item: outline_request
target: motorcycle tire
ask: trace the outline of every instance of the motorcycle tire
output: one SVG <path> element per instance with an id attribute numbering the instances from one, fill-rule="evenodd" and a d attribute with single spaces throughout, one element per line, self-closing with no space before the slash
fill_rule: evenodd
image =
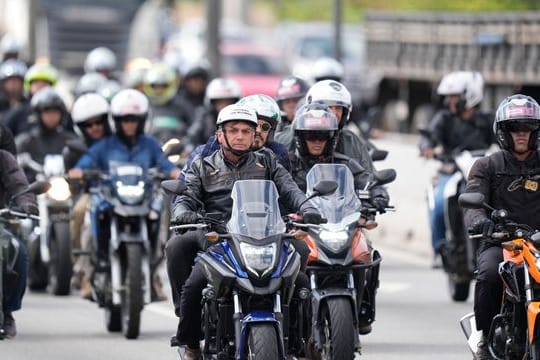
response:
<path id="1" fill-rule="evenodd" d="M 49 284 L 50 290 L 54 295 L 63 296 L 69 295 L 71 290 L 71 280 L 73 273 L 73 269 L 71 249 L 70 227 L 68 222 L 63 221 L 53 223 L 49 241 L 50 241 L 50 246 L 51 260 L 49 266 Z"/>
<path id="2" fill-rule="evenodd" d="M 470 281 L 466 280 L 459 280 L 455 279 L 452 275 L 448 275 L 448 286 L 451 297 L 453 301 L 458 302 L 463 302 L 468 299 L 470 286 Z"/>
<path id="3" fill-rule="evenodd" d="M 122 323 L 121 308 L 118 306 L 112 304 L 105 307 L 105 317 L 106 327 L 109 332 L 118 332 L 122 331 Z"/>
<path id="4" fill-rule="evenodd" d="M 124 275 L 124 288 L 121 307 L 122 313 L 122 325 L 124 336 L 129 339 L 134 339 L 138 337 L 140 328 L 140 317 L 143 306 L 143 286 L 142 259 L 142 247 L 138 244 L 126 244 L 125 249 L 126 254 L 126 259 Z"/>
<path id="5" fill-rule="evenodd" d="M 28 277 L 28 286 L 30 290 L 35 291 L 42 291 L 46 289 L 48 284 L 48 268 L 44 263 L 41 258 L 40 247 L 40 240 L 36 240 L 28 243 L 29 262 Z"/>
<path id="6" fill-rule="evenodd" d="M 352 309 L 349 300 L 342 298 L 330 298 L 323 307 L 321 312 L 322 336 L 322 350 L 320 358 L 323 360 L 352 360 L 355 355 L 355 336 L 356 332 L 354 326 Z"/>
<path id="7" fill-rule="evenodd" d="M 246 359 L 271 360 L 280 359 L 279 354 L 278 341 L 275 329 L 271 324 L 254 324 L 250 326 L 247 344 Z"/>

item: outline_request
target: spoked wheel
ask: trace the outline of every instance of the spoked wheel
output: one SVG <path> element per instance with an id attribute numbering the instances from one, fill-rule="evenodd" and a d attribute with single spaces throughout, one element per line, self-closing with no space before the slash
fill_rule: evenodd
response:
<path id="1" fill-rule="evenodd" d="M 250 327 L 247 345 L 246 360 L 272 360 L 279 359 L 279 355 L 278 342 L 276 332 L 273 326 L 269 324 L 256 324 Z"/>
<path id="2" fill-rule="evenodd" d="M 72 266 L 71 241 L 69 223 L 65 222 L 57 222 L 52 225 L 52 231 L 50 235 L 50 247 L 51 257 L 49 267 L 49 279 L 50 291 L 55 295 L 69 295 L 71 290 Z"/>
<path id="3" fill-rule="evenodd" d="M 140 326 L 140 317 L 143 306 L 143 285 L 142 262 L 142 247 L 138 244 L 126 244 L 126 259 L 123 285 L 124 289 L 122 293 L 121 309 L 122 317 L 122 326 L 125 338 L 132 339 L 138 338 Z"/>
<path id="4" fill-rule="evenodd" d="M 355 337 L 356 332 L 354 328 L 352 309 L 348 300 L 343 298 L 330 298 L 323 308 L 321 314 L 323 335 L 322 333 L 323 344 L 321 356 L 322 360 L 350 360 L 354 358 L 355 346 Z"/>

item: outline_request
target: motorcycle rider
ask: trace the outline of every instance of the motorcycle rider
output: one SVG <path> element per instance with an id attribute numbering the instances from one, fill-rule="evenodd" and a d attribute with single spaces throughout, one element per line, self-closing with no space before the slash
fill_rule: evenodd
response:
<path id="1" fill-rule="evenodd" d="M 87 55 L 85 59 L 84 65 L 84 69 L 85 73 L 97 72 L 102 74 L 108 79 L 115 79 L 114 74 L 115 69 L 116 71 L 117 61 L 116 56 L 113 51 L 106 47 L 98 47 L 91 50 Z"/>
<path id="2" fill-rule="evenodd" d="M 308 86 L 304 80 L 295 76 L 286 76 L 280 80 L 276 93 L 275 99 L 282 113 L 281 121 L 275 132 L 287 131 L 294 119 L 295 113 L 299 104 L 307 92 Z"/>
<path id="3" fill-rule="evenodd" d="M 3 119 L 5 115 L 9 110 L 17 107 L 24 103 L 25 101 L 23 89 L 24 77 L 27 70 L 27 66 L 23 61 L 14 59 L 4 61 L 0 65 L 0 82 L 1 86 L 0 91 L 0 109 L 1 119 Z"/>
<path id="4" fill-rule="evenodd" d="M 296 150 L 290 154 L 293 178 L 302 191 L 306 192 L 306 175 L 315 164 L 324 163 L 345 164 L 351 171 L 354 177 L 356 189 L 363 189 L 369 180 L 370 174 L 361 167 L 354 159 L 335 151 L 337 136 L 339 129 L 336 117 L 329 109 L 321 105 L 313 104 L 305 109 L 302 114 L 297 116 L 293 125 L 295 137 Z M 377 186 L 370 190 L 373 205 L 380 211 L 384 213 L 389 197 L 387 192 L 383 186 Z M 359 317 L 359 328 L 360 334 L 368 334 L 371 330 L 371 323 L 375 320 Z"/>
<path id="5" fill-rule="evenodd" d="M 22 241 L 18 241 L 19 247 L 19 253 L 14 269 L 17 273 L 16 280 L 12 287 L 4 284 L 6 292 L 5 293 L 4 303 L 0 304 L 4 313 L 4 332 L 7 338 L 11 338 L 15 337 L 17 333 L 15 321 L 12 313 L 20 309 L 26 286 L 28 266 L 28 255 L 26 247 Z M 15 156 L 0 148 L 0 207 L 4 207 L 11 196 L 25 190 L 28 186 L 28 182 L 24 173 L 18 165 Z M 31 192 L 15 197 L 14 201 L 16 206 L 15 210 L 29 214 L 38 215 L 38 210 L 35 197 Z"/>
<path id="6" fill-rule="evenodd" d="M 101 96 L 96 93 L 86 93 L 77 98 L 73 105 L 71 113 L 75 126 L 75 132 L 79 137 L 78 141 L 82 143 L 80 147 L 82 149 L 91 147 L 94 143 L 111 134 L 111 130 L 108 122 L 109 106 L 108 102 Z M 90 194 L 81 189 L 80 194 L 74 205 L 72 210 L 70 223 L 72 240 L 72 249 L 90 250 L 91 244 L 90 234 L 87 232 L 82 233 L 83 225 L 85 216 L 90 205 Z M 93 268 L 87 256 L 80 256 L 74 264 L 74 281 L 79 283 L 81 297 L 91 300 L 91 288 L 90 281 Z M 80 153 L 72 146 L 67 146 L 64 150 L 64 156 L 66 168 L 69 169 L 75 166 L 84 153 Z"/>
<path id="7" fill-rule="evenodd" d="M 187 135 L 189 139 L 189 145 L 196 146 L 203 144 L 215 133 L 215 126 L 218 113 L 226 106 L 237 102 L 242 96 L 240 84 L 236 80 L 225 78 L 214 78 L 208 85 L 206 90 L 204 106 L 198 109 L 194 115 L 194 119 L 188 130 Z"/>
<path id="8" fill-rule="evenodd" d="M 76 99 L 85 94 L 90 93 L 95 93 L 107 82 L 107 78 L 103 74 L 95 72 L 91 72 L 85 74 L 81 76 L 77 83 L 75 87 L 74 94 L 75 99 Z"/>
<path id="9" fill-rule="evenodd" d="M 176 95 L 175 100 L 179 107 L 189 115 L 188 123 L 192 124 L 194 119 L 193 117 L 197 110 L 204 105 L 205 93 L 210 77 L 210 73 L 206 64 L 205 61 L 201 61 L 201 62 L 193 65 L 183 74 L 181 82 Z"/>
<path id="10" fill-rule="evenodd" d="M 64 102 L 58 93 L 50 87 L 45 87 L 37 92 L 32 98 L 30 105 L 37 122 L 38 126 L 25 133 L 21 134 L 15 138 L 17 148 L 22 165 L 29 180 L 33 182 L 37 173 L 21 159 L 22 154 L 27 153 L 31 159 L 40 164 L 44 163 L 45 156 L 49 154 L 61 154 L 65 146 L 67 141 L 75 138 L 74 134 L 65 130 L 62 125 L 66 123 L 69 115 L 66 109 Z"/>
<path id="11" fill-rule="evenodd" d="M 82 179 L 84 169 L 98 168 L 105 173 L 109 172 L 110 161 L 134 162 L 146 170 L 155 167 L 173 179 L 178 178 L 180 171 L 167 158 L 156 139 L 144 134 L 145 123 L 150 110 L 149 101 L 144 94 L 134 89 L 124 89 L 113 97 L 110 107 L 110 113 L 112 120 L 110 125 L 114 133 L 95 143 L 69 172 L 69 177 L 73 179 Z M 164 297 L 160 292 L 160 279 L 154 274 L 152 287 L 158 299 Z M 106 249 L 102 248 L 105 240 L 98 236 L 97 243 L 98 247 L 97 252 L 99 258 L 104 257 Z"/>
<path id="12" fill-rule="evenodd" d="M 56 69 L 50 65 L 46 64 L 35 64 L 29 68 L 24 77 L 24 92 L 29 100 L 40 90 L 46 87 L 54 87 L 58 79 L 58 73 Z M 30 129 L 35 124 L 31 121 L 30 116 L 32 112 L 30 101 L 24 102 L 18 107 L 13 109 L 5 115 L 4 123 L 11 131 L 14 137 Z M 70 124 L 67 123 L 63 126 L 70 128 Z"/>
<path id="13" fill-rule="evenodd" d="M 534 229 L 540 229 L 540 222 L 537 215 L 540 211 L 540 191 L 538 191 L 538 170 L 540 166 L 540 153 L 538 149 L 538 138 L 540 127 L 540 106 L 534 99 L 528 96 L 518 94 L 505 98 L 497 108 L 493 131 L 502 150 L 476 161 L 469 173 L 466 192 L 481 192 L 485 197 L 485 202 L 497 209 L 504 209 L 508 211 L 508 217 L 514 221 L 531 226 Z M 483 332 L 483 336 L 478 345 L 477 359 L 492 359 L 486 341 L 493 317 L 499 312 L 503 289 L 498 270 L 499 263 L 503 260 L 502 248 L 498 245 L 482 241 L 477 254 L 477 264 L 478 270 L 475 289 L 474 308 L 477 329 Z M 465 209 L 465 225 L 471 228 L 476 233 L 489 237 L 493 231 L 494 224 L 484 209 Z"/>
<path id="14" fill-rule="evenodd" d="M 186 132 L 189 125 L 190 114 L 176 101 L 175 97 L 178 86 L 174 69 L 165 63 L 156 63 L 145 73 L 144 82 L 144 92 L 148 97 L 152 106 L 152 117 L 149 121 L 148 127 L 150 135 L 156 136 L 160 141 L 164 142 L 171 137 L 182 137 Z"/>
<path id="15" fill-rule="evenodd" d="M 293 211 L 300 210 L 306 223 L 322 223 L 321 214 L 308 202 L 298 207 L 307 198 L 294 182 L 289 173 L 278 163 L 273 154 L 267 150 L 253 152 L 252 147 L 258 122 L 256 112 L 249 106 L 234 104 L 223 108 L 218 116 L 216 134 L 221 147 L 209 156 L 197 158 L 187 172 L 185 182 L 192 197 L 203 200 L 206 213 L 218 212 L 223 214 L 222 220 L 228 221 L 232 210 L 232 201 L 230 194 L 235 180 L 256 179 L 266 179 L 274 181 L 287 207 Z M 201 292 L 207 281 L 201 269 L 196 267 L 190 275 L 192 265 L 197 252 L 206 248 L 204 233 L 200 231 L 189 231 L 184 234 L 173 237 L 168 241 L 166 249 L 167 259 L 167 267 L 172 289 L 176 315 L 180 318 L 178 330 L 176 337 L 179 343 L 186 346 L 186 359 L 198 359 L 200 355 L 199 343 L 200 333 L 194 329 L 200 329 L 200 312 Z M 185 194 L 175 198 L 173 206 L 173 214 L 176 223 L 187 224 L 197 223 L 199 204 Z"/>
<path id="16" fill-rule="evenodd" d="M 267 95 L 261 94 L 256 94 L 241 99 L 238 103 L 248 106 L 256 112 L 259 124 L 256 129 L 255 140 L 252 145 L 252 150 L 269 149 L 276 155 L 279 162 L 286 170 L 290 171 L 290 162 L 288 153 L 284 145 L 273 140 L 275 130 L 279 124 L 280 116 L 279 108 L 274 100 Z M 183 180 L 186 173 L 194 160 L 198 157 L 205 157 L 220 149 L 220 145 L 217 136 L 213 136 L 208 139 L 207 144 L 198 146 L 191 154 L 182 170 L 180 179 Z"/>
<path id="17" fill-rule="evenodd" d="M 492 125 L 491 115 L 479 111 L 479 107 L 483 97 L 483 78 L 479 72 L 452 72 L 443 78 L 436 92 L 443 97 L 447 107 L 437 112 L 428 126 L 421 139 L 419 146 L 421 155 L 432 160 L 435 156 L 435 147 L 440 145 L 442 152 L 438 157 L 450 157 L 464 150 L 475 150 L 488 149 L 495 140 L 491 129 Z M 432 246 L 434 254 L 433 268 L 441 267 L 440 251 L 445 239 L 444 188 L 447 182 L 451 177 L 452 173 L 444 173 L 444 166 L 439 171 L 437 182 L 434 191 L 434 199 L 433 206 L 430 210 L 430 223 L 432 234 Z"/>

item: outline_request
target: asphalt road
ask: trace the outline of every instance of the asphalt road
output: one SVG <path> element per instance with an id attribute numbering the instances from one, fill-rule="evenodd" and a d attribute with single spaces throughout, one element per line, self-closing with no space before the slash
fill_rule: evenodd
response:
<path id="1" fill-rule="evenodd" d="M 446 288 L 446 279 L 441 271 L 431 269 L 427 258 L 382 247 L 381 287 L 377 301 L 377 317 L 372 333 L 361 338 L 363 354 L 360 358 L 389 360 L 394 359 L 433 359 L 434 355 L 440 360 L 463 359 L 469 356 L 465 341 L 460 331 L 458 321 L 461 316 L 471 310 L 472 302 L 453 303 L 449 298 Z M 0 359 L 19 360 L 60 360 L 76 358 L 82 360 L 115 359 L 176 359 L 175 349 L 169 347 L 168 341 L 177 326 L 170 302 L 156 303 L 144 308 L 140 338 L 128 341 L 119 334 L 108 333 L 105 328 L 103 312 L 93 303 L 80 299 L 76 294 L 66 297 L 56 297 L 46 294 L 28 293 L 24 301 L 24 308 L 15 314 L 20 335 L 14 339 L 0 342 Z"/>

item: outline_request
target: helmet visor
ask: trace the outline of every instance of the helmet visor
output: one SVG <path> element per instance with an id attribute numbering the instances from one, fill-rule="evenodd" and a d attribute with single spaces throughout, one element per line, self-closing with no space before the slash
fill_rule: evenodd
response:
<path id="1" fill-rule="evenodd" d="M 504 127 L 506 131 L 511 132 L 531 132 L 536 131 L 539 129 L 540 125 L 538 122 L 534 121 L 511 121 L 503 124 Z"/>

